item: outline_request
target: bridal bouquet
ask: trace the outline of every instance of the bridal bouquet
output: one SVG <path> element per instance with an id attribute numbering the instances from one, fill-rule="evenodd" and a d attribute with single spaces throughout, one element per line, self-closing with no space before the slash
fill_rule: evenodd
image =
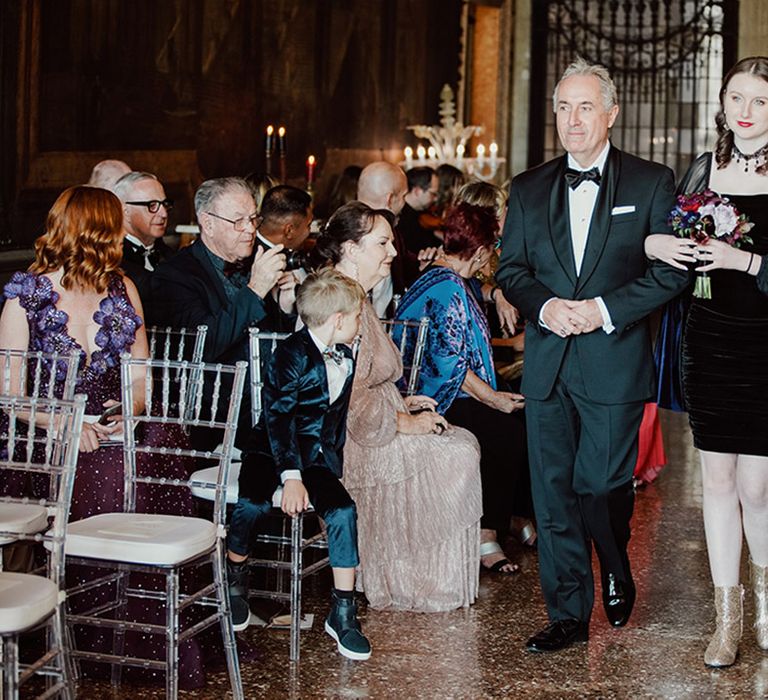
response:
<path id="1" fill-rule="evenodd" d="M 701 192 L 678 196 L 676 207 L 669 213 L 668 222 L 678 237 L 687 238 L 698 244 L 704 244 L 710 239 L 716 239 L 737 248 L 743 243 L 752 243 L 751 238 L 746 235 L 754 226 L 744 214 L 740 213 L 728 199 L 708 190 Z M 696 298 L 711 299 L 711 282 L 707 272 L 702 272 L 697 275 L 693 294 Z"/>

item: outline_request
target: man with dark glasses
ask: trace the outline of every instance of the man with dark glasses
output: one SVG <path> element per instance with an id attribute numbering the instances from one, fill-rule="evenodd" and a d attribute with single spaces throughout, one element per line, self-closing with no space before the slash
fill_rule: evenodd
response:
<path id="1" fill-rule="evenodd" d="M 123 226 L 124 235 L 123 246 L 123 269 L 136 285 L 143 305 L 145 316 L 151 324 L 151 289 L 150 278 L 159 263 L 169 258 L 173 252 L 162 240 L 168 221 L 168 214 L 173 206 L 173 201 L 166 198 L 163 186 L 153 174 L 133 171 L 123 176 L 115 183 L 113 190 L 123 204 L 124 221 Z"/>

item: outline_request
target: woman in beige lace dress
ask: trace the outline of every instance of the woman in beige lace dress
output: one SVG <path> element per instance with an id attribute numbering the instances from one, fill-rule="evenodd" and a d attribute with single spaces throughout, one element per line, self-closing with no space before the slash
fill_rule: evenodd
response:
<path id="1" fill-rule="evenodd" d="M 470 432 L 449 425 L 434 409 L 435 400 L 420 396 L 402 398 L 395 383 L 402 376 L 402 363 L 397 349 L 387 336 L 370 304 L 363 309 L 361 336 L 347 426 L 347 440 L 344 452 L 344 483 L 357 504 L 361 575 L 358 579 L 372 608 L 429 612 L 443 611 L 473 604 L 477 593 L 479 570 L 479 521 L 482 514 L 478 443 Z M 366 292 L 387 275 L 395 254 L 388 211 L 372 209 L 357 201 L 338 209 L 319 238 L 314 252 L 321 260 L 359 282 Z"/>

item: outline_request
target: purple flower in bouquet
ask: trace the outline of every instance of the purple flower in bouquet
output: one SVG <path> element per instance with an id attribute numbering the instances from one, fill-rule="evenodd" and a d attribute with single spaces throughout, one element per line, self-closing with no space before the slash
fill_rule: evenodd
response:
<path id="1" fill-rule="evenodd" d="M 703 246 L 711 239 L 716 239 L 735 247 L 740 247 L 741 243 L 753 243 L 747 233 L 755 226 L 728 199 L 708 190 L 701 192 L 678 196 L 676 205 L 668 217 L 668 222 L 677 236 L 690 239 Z M 707 299 L 711 298 L 711 283 L 707 272 L 697 273 L 694 296 Z"/>

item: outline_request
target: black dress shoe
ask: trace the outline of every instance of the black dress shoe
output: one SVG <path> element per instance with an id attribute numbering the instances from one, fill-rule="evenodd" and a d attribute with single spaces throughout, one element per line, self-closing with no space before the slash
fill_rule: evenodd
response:
<path id="1" fill-rule="evenodd" d="M 549 652 L 561 650 L 576 642 L 588 641 L 588 623 L 574 619 L 554 620 L 546 627 L 528 640 L 526 646 L 528 651 L 537 652 Z"/>
<path id="2" fill-rule="evenodd" d="M 635 587 L 632 581 L 626 582 L 618 580 L 614 574 L 607 574 L 603 581 L 603 602 L 606 615 L 610 624 L 615 627 L 620 627 L 625 625 L 628 621 L 634 605 L 636 594 Z"/>

